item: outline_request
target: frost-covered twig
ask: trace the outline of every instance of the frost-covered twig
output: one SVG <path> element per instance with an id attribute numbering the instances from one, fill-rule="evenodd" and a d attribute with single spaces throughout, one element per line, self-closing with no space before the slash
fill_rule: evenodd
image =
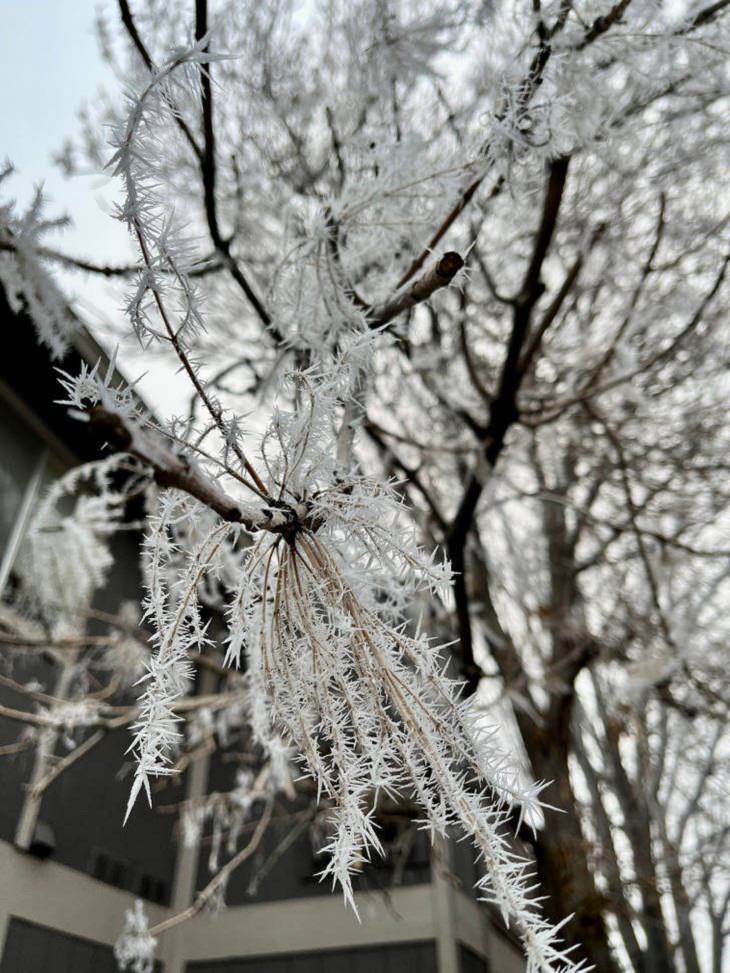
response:
<path id="1" fill-rule="evenodd" d="M 162 126 L 171 103 L 169 89 L 179 72 L 199 70 L 200 65 L 228 58 L 206 50 L 208 37 L 203 37 L 193 47 L 175 53 L 169 61 L 156 71 L 139 95 L 130 96 L 130 111 L 125 123 L 116 134 L 117 151 L 109 163 L 125 182 L 126 200 L 118 215 L 128 225 L 138 245 L 143 267 L 138 279 L 138 285 L 129 306 L 130 316 L 139 337 L 169 342 L 195 390 L 221 434 L 261 493 L 266 492 L 263 483 L 243 451 L 234 430 L 227 425 L 220 406 L 209 394 L 190 358 L 185 346 L 187 336 L 203 326 L 197 293 L 189 278 L 191 259 L 190 246 L 179 236 L 179 228 L 168 214 L 168 205 L 158 194 L 156 149 L 160 135 L 154 126 Z M 166 291 L 182 307 L 178 320 L 174 321 L 165 298 Z M 163 327 L 162 332 L 153 322 L 151 313 L 154 307 Z"/>
<path id="2" fill-rule="evenodd" d="M 47 346 L 53 358 L 60 359 L 68 349 L 71 337 L 79 330 L 79 324 L 69 307 L 66 299 L 42 263 L 45 255 L 40 240 L 49 232 L 63 227 L 69 221 L 65 218 L 49 220 L 44 217 L 45 200 L 39 188 L 26 212 L 17 214 L 13 203 L 0 203 L 0 282 L 12 310 L 16 313 L 25 311 L 41 342 Z M 0 185 L 12 174 L 13 168 L 8 164 L 0 173 Z"/>
<path id="3" fill-rule="evenodd" d="M 287 504 L 275 504 L 259 507 L 237 501 L 225 493 L 216 480 L 208 476 L 193 462 L 173 453 L 166 445 L 161 435 L 144 429 L 120 415 L 101 406 L 92 406 L 87 413 L 89 421 L 102 440 L 120 451 L 134 456 L 150 468 L 157 483 L 164 487 L 181 490 L 198 500 L 226 521 L 239 524 L 252 531 L 261 529 L 281 533 L 296 526 L 297 518 L 307 515 L 304 508 L 295 509 Z"/>
<path id="4" fill-rule="evenodd" d="M 370 326 L 374 328 L 382 327 L 402 312 L 428 300 L 435 292 L 451 283 L 464 264 L 463 258 L 457 252 L 449 251 L 436 264 L 409 286 L 386 302 L 373 308 L 368 314 Z"/>
<path id="5" fill-rule="evenodd" d="M 237 869 L 257 851 L 264 837 L 272 816 L 273 808 L 273 801 L 269 798 L 265 803 L 263 811 L 259 818 L 249 841 L 228 861 L 196 896 L 194 901 L 188 908 L 150 928 L 149 935 L 158 936 L 167 930 L 191 918 L 203 910 L 220 888 L 224 887 L 230 876 Z"/>

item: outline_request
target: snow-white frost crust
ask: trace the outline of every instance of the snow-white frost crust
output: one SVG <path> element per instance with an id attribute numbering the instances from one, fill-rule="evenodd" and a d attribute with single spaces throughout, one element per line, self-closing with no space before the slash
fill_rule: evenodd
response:
<path id="1" fill-rule="evenodd" d="M 114 954 L 121 970 L 131 973 L 152 973 L 154 964 L 154 957 L 156 946 L 156 939 L 148 933 L 148 923 L 143 904 L 141 900 L 136 900 L 133 907 L 126 912 L 124 929 L 114 947 Z"/>
<path id="2" fill-rule="evenodd" d="M 47 234 L 68 224 L 66 218 L 48 220 L 44 215 L 44 197 L 38 188 L 28 209 L 22 213 L 17 212 L 14 202 L 0 202 L 0 282 L 12 311 L 16 313 L 25 312 L 36 331 L 39 342 L 45 345 L 54 359 L 62 358 L 69 346 L 69 339 L 78 329 L 78 322 L 69 309 L 67 299 L 56 284 L 43 260 L 42 241 Z M 8 163 L 0 172 L 0 185 L 11 176 L 13 169 Z"/>

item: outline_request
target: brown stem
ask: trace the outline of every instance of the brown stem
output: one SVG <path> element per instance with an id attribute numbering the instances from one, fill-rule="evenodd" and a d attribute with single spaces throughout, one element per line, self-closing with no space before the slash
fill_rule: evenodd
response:
<path id="1" fill-rule="evenodd" d="M 541 218 L 533 246 L 533 252 L 519 293 L 514 303 L 512 330 L 495 397 L 491 402 L 488 423 L 482 437 L 486 470 L 476 468 L 471 474 L 450 528 L 447 549 L 454 574 L 453 585 L 459 631 L 461 660 L 467 684 L 467 692 L 474 693 L 481 675 L 475 663 L 466 578 L 466 543 L 488 471 L 493 469 L 502 451 L 507 433 L 518 419 L 517 398 L 523 377 L 518 365 L 528 333 L 533 311 L 543 292 L 541 272 L 554 233 L 567 179 L 569 157 L 563 157 L 551 163 Z"/>
<path id="2" fill-rule="evenodd" d="M 139 54 L 148 70 L 153 73 L 156 69 L 155 65 L 137 29 L 129 4 L 126 0 L 118 0 L 119 9 L 122 22 L 135 48 Z M 202 153 L 189 127 L 177 110 L 171 106 L 177 124 L 198 160 L 202 161 Z"/>
<path id="3" fill-rule="evenodd" d="M 152 469 L 155 481 L 164 487 L 178 489 L 195 498 L 215 512 L 225 521 L 241 524 L 251 531 L 266 530 L 276 533 L 285 533 L 299 524 L 299 514 L 285 505 L 271 501 L 270 506 L 257 510 L 243 509 L 239 503 L 225 493 L 215 480 L 208 477 L 193 463 L 169 450 L 162 440 L 135 426 L 125 423 L 122 417 L 99 406 L 93 406 L 89 412 L 89 421 L 93 429 L 116 450 L 135 456 Z"/>
<path id="4" fill-rule="evenodd" d="M 139 267 L 132 265 L 119 265 L 115 266 L 96 263 L 79 258 L 45 247 L 37 247 L 34 252 L 44 258 L 58 262 L 67 267 L 103 276 L 108 278 L 117 277 L 130 277 L 139 272 Z M 195 279 L 221 270 L 221 262 L 215 262 L 213 257 L 207 257 L 200 261 L 198 266 L 188 271 L 188 276 Z M 18 252 L 18 246 L 10 241 L 0 241 L 0 251 L 13 252 Z"/>
<path id="5" fill-rule="evenodd" d="M 211 898 L 219 887 L 226 882 L 230 874 L 254 854 L 262 840 L 271 818 L 273 806 L 273 802 L 269 800 L 250 840 L 243 848 L 226 863 L 202 891 L 197 896 L 195 900 L 188 908 L 150 928 L 148 934 L 155 936 L 197 915 Z"/>
<path id="6" fill-rule="evenodd" d="M 402 312 L 428 300 L 438 290 L 448 285 L 464 265 L 463 258 L 457 252 L 449 251 L 432 267 L 407 288 L 382 304 L 372 308 L 369 317 L 369 327 L 376 329 L 386 324 Z"/>

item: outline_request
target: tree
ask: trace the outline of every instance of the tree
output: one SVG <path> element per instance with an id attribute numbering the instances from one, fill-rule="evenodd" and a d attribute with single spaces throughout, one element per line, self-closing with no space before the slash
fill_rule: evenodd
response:
<path id="1" fill-rule="evenodd" d="M 225 613 L 229 687 L 214 703 L 215 712 L 248 724 L 267 761 L 266 788 L 285 786 L 288 759 L 310 773 L 329 806 L 329 873 L 349 895 L 351 873 L 378 843 L 372 805 L 379 788 L 420 804 L 436 833 L 458 826 L 471 837 L 486 867 L 481 889 L 517 925 L 533 970 L 567 968 L 584 959 L 602 971 L 721 970 L 730 893 L 723 861 L 729 825 L 718 790 L 727 773 L 727 682 L 722 663 L 728 583 L 724 328 L 721 310 L 727 264 L 724 203 L 727 4 L 585 3 L 325 3 L 304 11 L 286 1 L 196 10 L 192 29 L 187 3 L 150 4 L 138 12 L 119 0 L 121 31 L 102 30 L 107 53 L 131 84 L 124 107 L 111 100 L 99 114 L 114 126 L 114 167 L 125 188 L 119 211 L 140 251 L 138 267 L 103 268 L 59 254 L 16 230 L 3 241 L 8 261 L 54 261 L 133 279 L 127 311 L 140 342 L 182 368 L 192 384 L 189 415 L 158 422 L 142 412 L 132 393 L 94 372 L 65 378 L 68 400 L 118 452 L 94 469 L 102 506 L 113 511 L 126 491 L 148 493 L 146 612 L 155 646 L 135 728 L 137 771 L 131 802 L 153 775 L 169 774 L 181 740 L 179 717 L 190 686 L 189 654 L 207 643 L 206 608 Z M 544 899 L 538 914 L 525 870 L 515 863 L 505 826 L 516 823 L 530 847 Z M 496 718 L 515 737 L 516 763 L 481 729 Z M 84 164 L 106 162 L 95 115 L 86 128 Z M 454 639 L 462 697 L 436 637 Z M 554 928 L 571 913 L 560 934 L 576 954 L 552 945 Z M 62 155 L 71 170 L 83 152 L 70 143 Z M 451 571 L 421 551 L 445 551 Z"/>

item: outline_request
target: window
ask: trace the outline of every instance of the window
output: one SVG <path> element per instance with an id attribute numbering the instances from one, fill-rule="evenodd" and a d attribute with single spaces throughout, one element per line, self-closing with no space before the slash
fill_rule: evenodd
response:
<path id="1" fill-rule="evenodd" d="M 167 904 L 169 897 L 168 883 L 146 872 L 140 872 L 139 868 L 132 862 L 114 856 L 102 849 L 94 849 L 92 854 L 90 874 L 101 881 L 127 891 L 133 892 L 145 900 L 161 904 Z"/>
<path id="2" fill-rule="evenodd" d="M 0 967 L 0 973 L 18 973 L 24 969 L 34 973 L 117 973 L 117 967 L 111 947 L 35 924 L 13 917 L 9 924 Z"/>
<path id="3" fill-rule="evenodd" d="M 119 973 L 111 946 L 32 923 L 15 917 L 11 917 L 0 962 L 0 973 Z M 154 973 L 162 973 L 164 966 L 157 960 L 154 965 Z"/>
<path id="4" fill-rule="evenodd" d="M 325 950 L 316 952 L 263 957 L 249 957 L 188 964 L 185 973 L 344 973 L 433 973 L 437 971 L 436 949 L 432 942 L 412 942 L 349 949 Z"/>
<path id="5" fill-rule="evenodd" d="M 460 973 L 488 973 L 489 967 L 487 960 L 481 957 L 475 952 L 463 944 L 459 944 Z"/>

